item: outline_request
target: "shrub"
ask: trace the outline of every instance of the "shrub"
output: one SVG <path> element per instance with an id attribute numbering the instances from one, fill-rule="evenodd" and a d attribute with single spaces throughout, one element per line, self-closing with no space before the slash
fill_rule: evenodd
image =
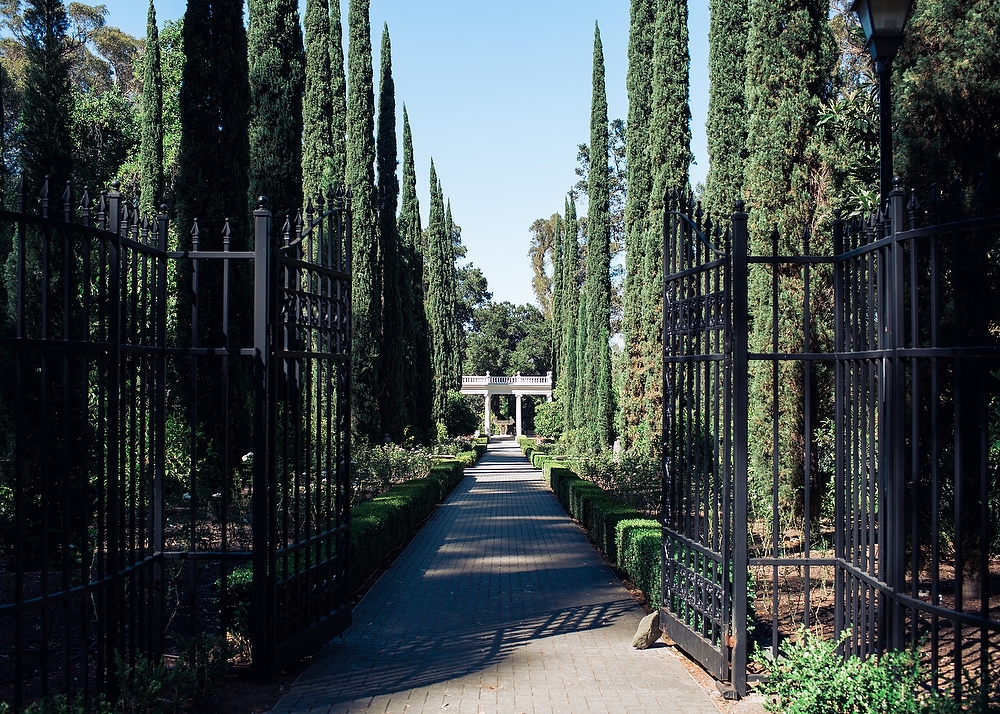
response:
<path id="1" fill-rule="evenodd" d="M 616 545 L 619 555 L 620 566 L 626 571 L 634 584 L 643 591 L 653 608 L 659 608 L 661 599 L 661 562 L 661 528 L 658 522 L 648 518 L 621 520 L 616 525 Z"/>
<path id="2" fill-rule="evenodd" d="M 424 478 L 428 475 L 432 462 L 431 455 L 424 450 L 416 449 L 406 449 L 393 443 L 374 447 L 357 447 L 352 450 L 352 506 L 356 506 L 388 490 L 393 486 L 413 479 Z"/>
<path id="3" fill-rule="evenodd" d="M 626 520 L 643 519 L 643 514 L 627 505 L 608 498 L 591 502 L 591 519 L 588 531 L 588 536 L 605 554 L 612 563 L 620 568 L 624 564 L 620 561 L 616 535 L 616 528 L 619 523 Z"/>
<path id="4" fill-rule="evenodd" d="M 545 401 L 538 404 L 535 408 L 535 417 L 534 419 L 535 431 L 538 435 L 545 437 L 556 438 L 562 433 L 563 427 L 563 410 L 562 406 L 556 402 L 549 402 Z"/>
<path id="5" fill-rule="evenodd" d="M 800 631 L 795 642 L 783 648 L 777 662 L 771 663 L 759 656 L 757 661 L 768 670 L 768 680 L 759 687 L 767 699 L 763 707 L 770 712 L 786 712 L 790 714 L 824 714 L 828 712 L 851 714 L 903 714 L 961 712 L 963 707 L 952 699 L 935 693 L 921 692 L 922 677 L 918 658 L 910 651 L 892 652 L 865 660 L 852 656 L 846 658 L 837 650 L 849 634 L 845 632 L 840 640 L 825 640 L 818 636 L 807 636 L 806 631 Z"/>
<path id="6" fill-rule="evenodd" d="M 450 391 L 447 395 L 444 409 L 443 420 L 448 436 L 454 437 L 472 434 L 479 427 L 480 421 L 479 417 L 470 404 L 467 396 L 457 391 Z"/>

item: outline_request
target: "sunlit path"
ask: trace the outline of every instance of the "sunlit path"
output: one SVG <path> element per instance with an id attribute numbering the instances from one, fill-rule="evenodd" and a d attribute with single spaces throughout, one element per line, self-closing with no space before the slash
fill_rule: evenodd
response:
<path id="1" fill-rule="evenodd" d="M 273 711 L 278 712 L 553 712 L 673 712 L 717 714 L 716 706 L 664 647 L 638 651 L 629 644 L 642 613 L 559 504 L 538 473 L 529 466 L 512 439 L 495 440 L 478 466 L 466 471 L 466 477 L 354 611 L 354 624 L 343 636 L 330 642 Z"/>

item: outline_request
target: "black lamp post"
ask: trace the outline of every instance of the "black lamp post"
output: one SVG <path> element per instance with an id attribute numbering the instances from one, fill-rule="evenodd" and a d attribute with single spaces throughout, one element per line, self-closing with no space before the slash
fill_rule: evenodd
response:
<path id="1" fill-rule="evenodd" d="M 874 60 L 879 82 L 880 129 L 880 191 L 883 199 L 893 190 L 891 105 L 891 64 L 901 46 L 904 36 L 904 30 L 914 0 L 855 0 L 852 10 L 857 13 L 867 40 L 866 45 Z"/>

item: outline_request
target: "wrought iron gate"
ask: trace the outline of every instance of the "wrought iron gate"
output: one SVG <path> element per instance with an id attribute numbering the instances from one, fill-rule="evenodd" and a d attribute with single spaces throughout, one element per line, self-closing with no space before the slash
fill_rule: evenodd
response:
<path id="1" fill-rule="evenodd" d="M 717 677 L 746 694 L 748 637 L 752 621 L 757 644 L 777 658 L 780 642 L 800 629 L 845 639 L 845 653 L 866 657 L 894 649 L 913 647 L 929 670 L 927 686 L 990 706 L 1000 704 L 1000 534 L 1000 271 L 994 258 L 1000 250 L 1000 216 L 967 218 L 968 210 L 982 215 L 986 186 L 969 202 L 955 186 L 946 201 L 935 187 L 924 204 L 896 187 L 885 205 L 863 219 L 833 221 L 819 251 L 808 230 L 780 251 L 778 233 L 755 237 L 756 252 L 750 253 L 746 215 L 739 204 L 726 229 L 703 224 L 691 195 L 668 194 L 664 222 L 664 443 L 662 625 L 666 633 Z M 789 407 L 803 415 L 790 440 L 778 424 Z M 768 308 L 749 321 L 751 280 L 758 288 L 757 301 Z M 789 486 L 789 460 L 800 479 Z M 750 399 L 751 379 L 764 385 Z"/>
<path id="2" fill-rule="evenodd" d="M 745 639 L 734 625 L 733 617 L 745 617 L 746 600 L 734 599 L 734 592 L 746 592 L 745 482 L 735 477 L 739 469 L 734 461 L 733 340 L 731 234 L 703 223 L 692 196 L 683 191 L 666 196 L 664 222 L 664 389 L 663 587 L 660 623 L 666 633 L 720 680 L 730 680 L 730 669 L 747 655 Z"/>
<path id="3" fill-rule="evenodd" d="M 47 693 L 64 692 L 84 702 L 117 691 L 119 674 L 143 657 L 155 662 L 193 636 L 237 634 L 249 642 L 254 670 L 265 675 L 350 625 L 349 595 L 351 214 L 350 195 L 331 191 L 284 231 L 283 245 L 273 246 L 270 213 L 262 203 L 245 231 L 234 232 L 228 219 L 209 232 L 207 220 L 194 225 L 186 250 L 171 250 L 171 229 L 165 210 L 148 220 L 113 187 L 95 201 L 85 192 L 78 206 L 68 184 L 58 200 L 43 186 L 39 205 L 21 182 L 15 211 L 0 211 L 0 257 L 13 267 L 0 299 L 0 366 L 8 376 L 0 396 L 0 547 L 0 698 L 18 709 Z"/>

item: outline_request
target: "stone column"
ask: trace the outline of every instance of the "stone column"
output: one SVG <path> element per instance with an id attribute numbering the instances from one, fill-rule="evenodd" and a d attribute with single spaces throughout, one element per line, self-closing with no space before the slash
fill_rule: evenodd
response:
<path id="1" fill-rule="evenodd" d="M 522 437 L 522 394 L 519 393 L 515 395 L 516 401 L 516 437 Z"/>
<path id="2" fill-rule="evenodd" d="M 491 395 L 488 387 L 485 396 L 484 428 L 486 436 L 491 436 L 491 411 L 490 407 Z"/>

